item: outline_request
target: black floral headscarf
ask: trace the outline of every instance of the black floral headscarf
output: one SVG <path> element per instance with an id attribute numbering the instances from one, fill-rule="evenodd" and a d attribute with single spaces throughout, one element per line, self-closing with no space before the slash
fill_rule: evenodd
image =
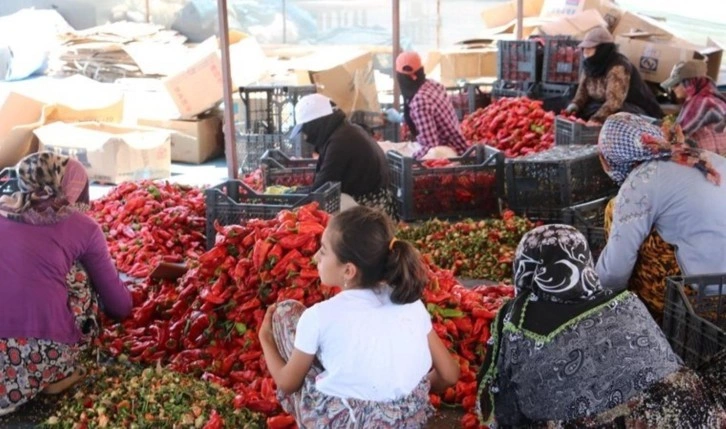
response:
<path id="1" fill-rule="evenodd" d="M 577 302 L 594 299 L 607 291 L 602 288 L 593 264 L 592 256 L 586 238 L 576 229 L 568 225 L 554 224 L 539 227 L 525 234 L 517 248 L 514 261 L 514 279 L 516 295 L 529 292 L 536 298 L 555 302 Z"/>

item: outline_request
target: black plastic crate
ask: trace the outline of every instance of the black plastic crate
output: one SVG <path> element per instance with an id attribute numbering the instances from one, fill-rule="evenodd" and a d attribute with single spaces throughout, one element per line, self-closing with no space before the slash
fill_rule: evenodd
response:
<path id="1" fill-rule="evenodd" d="M 604 171 L 600 163 L 596 146 L 569 145 L 571 146 L 556 146 L 550 150 L 518 158 L 507 159 L 505 164 L 506 178 L 506 195 L 508 206 L 518 214 L 523 215 L 545 211 L 559 210 L 595 199 L 617 194 L 617 186 Z"/>
<path id="2" fill-rule="evenodd" d="M 427 167 L 426 162 L 403 156 L 394 150 L 386 152 L 391 178 L 391 189 L 397 209 L 398 216 L 405 221 L 425 220 L 433 218 L 451 219 L 471 217 L 485 217 L 499 212 L 500 198 L 503 192 L 503 154 L 495 149 L 481 145 L 475 145 L 460 157 L 448 159 L 455 165 L 444 167 Z"/>
<path id="3" fill-rule="evenodd" d="M 671 277 L 667 279 L 664 313 L 662 324 L 663 330 L 673 349 L 684 361 L 687 365 L 695 369 L 707 362 L 709 358 L 726 348 L 726 273 L 720 274 L 681 277 Z"/>
<path id="4" fill-rule="evenodd" d="M 492 84 L 484 84 L 468 83 L 466 86 L 466 92 L 469 106 L 468 113 L 470 114 L 481 108 L 485 108 L 491 103 L 492 97 L 492 91 L 493 87 Z"/>
<path id="5" fill-rule="evenodd" d="M 542 81 L 546 83 L 559 84 L 575 84 L 579 82 L 582 65 L 582 56 L 578 46 L 580 42 L 576 40 L 560 38 L 546 38 L 544 41 L 544 56 L 542 76 Z"/>
<path id="6" fill-rule="evenodd" d="M 254 171 L 259 167 L 261 157 L 266 151 L 274 149 L 281 150 L 291 142 L 282 134 L 243 134 L 238 132 L 236 136 L 236 141 L 237 157 L 239 168 L 242 173 L 248 173 Z"/>
<path id="7" fill-rule="evenodd" d="M 262 169 L 265 186 L 272 186 L 276 185 L 287 186 L 312 186 L 314 182 L 315 172 L 317 160 L 311 158 L 297 159 L 293 159 L 278 150 L 269 150 L 261 157 L 260 164 Z"/>
<path id="8" fill-rule="evenodd" d="M 535 40 L 519 41 L 509 41 L 501 40 L 497 42 L 498 50 L 497 56 L 498 64 L 497 79 L 507 81 L 536 83 L 540 81 L 541 74 L 543 53 L 541 44 Z"/>
<path id="9" fill-rule="evenodd" d="M 594 261 L 596 261 L 607 243 L 607 237 L 604 226 L 605 212 L 606 208 L 612 197 L 608 196 L 603 198 L 569 207 L 563 210 L 563 222 L 577 228 L 587 238 Z"/>
<path id="10" fill-rule="evenodd" d="M 541 83 L 537 88 L 537 98 L 544 100 L 552 98 L 556 98 L 565 97 L 571 100 L 575 95 L 578 85 L 576 84 L 555 84 Z"/>
<path id="11" fill-rule="evenodd" d="M 558 114 L 569 105 L 577 90 L 577 85 L 555 84 L 540 83 L 537 88 L 535 98 L 543 101 L 543 106 L 544 110 Z"/>
<path id="12" fill-rule="evenodd" d="M 597 145 L 600 132 L 602 126 L 589 126 L 560 117 L 556 117 L 555 124 L 555 145 Z"/>
<path id="13" fill-rule="evenodd" d="M 491 96 L 492 98 L 515 97 L 528 97 L 533 98 L 536 94 L 537 84 L 530 82 L 515 82 L 498 80 L 492 85 Z"/>
<path id="14" fill-rule="evenodd" d="M 466 86 L 456 86 L 454 87 L 447 87 L 446 90 L 448 96 L 451 101 L 457 116 L 458 120 L 461 121 L 464 117 L 470 113 L 469 98 L 466 92 Z"/>
<path id="15" fill-rule="evenodd" d="M 278 134 L 287 133 L 296 123 L 294 111 L 295 106 L 300 98 L 306 95 L 316 93 L 316 88 L 313 84 L 303 86 L 255 86 L 239 87 L 239 92 L 242 103 L 243 115 L 246 121 L 239 125 L 242 132 L 250 134 Z"/>
<path id="16" fill-rule="evenodd" d="M 317 202 L 320 208 L 329 213 L 334 213 L 340 210 L 340 182 L 328 182 L 309 194 L 292 194 L 270 195 L 257 193 L 242 182 L 237 180 L 230 180 L 205 190 L 206 214 L 206 226 L 207 248 L 212 248 L 215 242 L 216 232 L 214 226 L 215 222 L 222 226 L 242 223 L 251 219 L 270 219 L 276 216 L 280 211 L 290 209 L 313 202 Z"/>
<path id="17" fill-rule="evenodd" d="M 17 170 L 14 168 L 7 168 L 0 170 L 0 195 L 11 195 L 19 190 L 17 178 Z"/>

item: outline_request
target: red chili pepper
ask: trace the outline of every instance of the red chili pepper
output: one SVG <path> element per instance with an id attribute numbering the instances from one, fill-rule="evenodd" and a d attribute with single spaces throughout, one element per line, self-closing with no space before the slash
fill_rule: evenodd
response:
<path id="1" fill-rule="evenodd" d="M 216 410 L 212 410 L 210 417 L 206 424 L 203 427 L 203 429 L 222 429 L 224 426 L 224 421 L 220 415 L 218 414 Z"/>
<path id="2" fill-rule="evenodd" d="M 196 339 L 205 329 L 209 327 L 210 323 L 209 316 L 201 311 L 194 311 L 191 315 L 189 323 L 189 328 L 186 333 L 186 337 L 189 338 Z"/>
<path id="3" fill-rule="evenodd" d="M 285 415 L 280 415 L 267 418 L 266 424 L 268 429 L 284 429 L 291 428 L 296 423 L 294 418 L 290 415 L 284 414 Z"/>

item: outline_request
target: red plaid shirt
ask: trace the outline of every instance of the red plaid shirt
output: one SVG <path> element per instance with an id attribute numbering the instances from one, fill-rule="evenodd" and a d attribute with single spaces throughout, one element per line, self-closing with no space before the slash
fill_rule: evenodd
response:
<path id="1" fill-rule="evenodd" d="M 723 156 L 726 156 L 726 132 L 718 132 L 714 129 L 717 124 L 713 124 L 700 128 L 689 137 L 694 140 L 699 148 L 710 151 Z"/>
<path id="2" fill-rule="evenodd" d="M 444 87 L 440 84 L 428 79 L 420 88 L 411 101 L 409 107 L 412 120 L 416 127 L 418 143 L 422 146 L 420 150 L 412 155 L 416 158 L 421 158 L 432 148 L 436 146 L 448 146 L 452 148 L 459 154 L 465 152 L 468 147 L 462 134 L 454 107 Z"/>

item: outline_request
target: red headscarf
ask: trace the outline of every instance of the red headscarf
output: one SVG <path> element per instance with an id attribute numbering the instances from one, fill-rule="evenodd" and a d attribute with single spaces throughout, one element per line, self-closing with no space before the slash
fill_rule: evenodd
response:
<path id="1" fill-rule="evenodd" d="M 708 77 L 696 77 L 694 78 L 684 79 L 682 83 L 687 93 L 686 100 L 678 117 L 677 122 L 682 128 L 685 135 L 689 137 L 698 130 L 706 126 L 714 124 L 722 124 L 726 126 L 726 98 L 718 90 L 712 80 Z"/>

